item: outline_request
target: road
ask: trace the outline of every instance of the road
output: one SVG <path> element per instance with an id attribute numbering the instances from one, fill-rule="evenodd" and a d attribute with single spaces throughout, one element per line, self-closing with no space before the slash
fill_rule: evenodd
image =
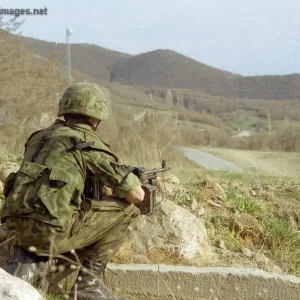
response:
<path id="1" fill-rule="evenodd" d="M 225 171 L 235 173 L 243 173 L 243 168 L 237 166 L 230 162 L 220 158 L 214 155 L 198 150 L 190 148 L 182 147 L 184 154 L 184 156 L 191 160 L 207 169 L 211 170 L 220 171 Z"/>

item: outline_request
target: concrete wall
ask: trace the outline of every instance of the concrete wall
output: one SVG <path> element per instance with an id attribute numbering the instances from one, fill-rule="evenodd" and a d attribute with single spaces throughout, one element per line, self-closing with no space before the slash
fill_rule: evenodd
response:
<path id="1" fill-rule="evenodd" d="M 214 267 L 216 268 L 202 268 L 178 266 L 154 265 L 118 265 L 110 264 L 105 276 L 106 282 L 113 290 L 122 292 L 126 299 L 168 300 L 183 299 L 194 299 L 201 300 L 203 299 L 216 300 L 300 300 L 300 278 L 286 275 L 271 274 L 260 270 Z"/>

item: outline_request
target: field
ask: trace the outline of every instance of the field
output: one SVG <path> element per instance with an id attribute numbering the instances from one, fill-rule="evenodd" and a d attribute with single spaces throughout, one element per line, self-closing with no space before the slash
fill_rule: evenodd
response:
<path id="1" fill-rule="evenodd" d="M 216 156 L 229 161 L 238 166 L 243 168 L 245 172 L 255 175 L 262 175 L 276 177 L 280 177 L 291 178 L 295 179 L 300 177 L 300 153 L 292 152 L 258 151 L 243 150 L 233 149 L 213 148 L 207 147 L 200 147 L 199 150 L 210 153 Z"/>

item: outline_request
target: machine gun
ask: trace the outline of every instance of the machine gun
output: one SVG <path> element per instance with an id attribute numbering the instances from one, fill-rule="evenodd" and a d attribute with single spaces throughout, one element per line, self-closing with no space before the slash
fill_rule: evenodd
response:
<path id="1" fill-rule="evenodd" d="M 155 181 L 157 178 L 157 173 L 162 172 L 164 172 L 170 170 L 171 168 L 166 166 L 166 160 L 164 160 L 163 159 L 161 168 L 147 169 L 143 167 L 124 166 L 124 168 L 125 172 L 132 173 L 136 175 L 139 179 L 142 185 L 142 187 L 145 193 L 144 199 L 142 202 L 134 204 L 140 209 L 141 214 L 142 214 L 146 215 L 152 213 L 156 202 L 156 190 Z"/>

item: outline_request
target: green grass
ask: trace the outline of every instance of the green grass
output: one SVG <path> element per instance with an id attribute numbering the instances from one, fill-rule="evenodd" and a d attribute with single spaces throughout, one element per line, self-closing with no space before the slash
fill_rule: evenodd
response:
<path id="1" fill-rule="evenodd" d="M 271 216 L 270 216 L 263 221 L 264 229 L 264 243 L 268 248 L 268 253 L 280 264 L 284 266 L 287 272 L 300 277 L 300 233 L 299 228 L 296 228 L 291 222 L 287 221 Z"/>
<path id="2" fill-rule="evenodd" d="M 300 247 L 300 233 L 298 229 L 294 227 L 290 221 L 286 221 L 272 216 L 268 216 L 263 222 L 265 230 L 264 237 L 270 242 L 270 246 L 274 249 L 281 247 L 290 247 L 288 248 Z"/>
<path id="3" fill-rule="evenodd" d="M 262 213 L 263 209 L 263 208 L 260 203 L 259 203 L 255 200 L 254 200 L 247 198 L 236 189 L 230 189 L 227 193 L 227 200 L 233 204 L 235 209 L 239 212 L 242 213 L 247 213 L 251 215 L 256 217 L 260 215 Z"/>
<path id="4" fill-rule="evenodd" d="M 243 245 L 241 238 L 237 237 L 236 237 L 234 232 L 230 232 L 229 234 L 224 237 L 224 242 L 227 249 L 234 252 L 239 252 L 241 249 Z"/>

